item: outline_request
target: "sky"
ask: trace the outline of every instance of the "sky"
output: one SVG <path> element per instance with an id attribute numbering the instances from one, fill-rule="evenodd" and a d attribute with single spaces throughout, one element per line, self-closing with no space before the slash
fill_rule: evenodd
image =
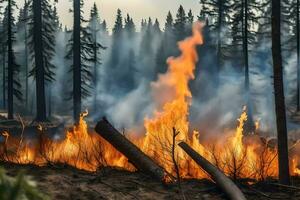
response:
<path id="1" fill-rule="evenodd" d="M 124 17 L 128 12 L 136 23 L 137 27 L 139 27 L 142 18 L 146 18 L 150 17 L 154 18 L 158 18 L 161 24 L 161 29 L 165 21 L 166 15 L 170 9 L 174 17 L 179 6 L 179 5 L 183 5 L 183 6 L 187 12 L 191 8 L 194 14 L 194 15 L 198 15 L 200 11 L 200 6 L 198 0 L 84 0 L 84 6 L 85 16 L 88 17 L 90 9 L 95 1 L 100 11 L 101 18 L 107 20 L 108 28 L 111 30 L 113 26 L 117 10 L 119 7 L 122 11 Z M 68 12 L 72 7 L 72 3 L 68 0 L 58 0 L 57 8 L 63 24 L 70 28 L 72 27 L 72 14 Z M 25 0 L 16 0 L 19 5 L 23 5 Z"/>

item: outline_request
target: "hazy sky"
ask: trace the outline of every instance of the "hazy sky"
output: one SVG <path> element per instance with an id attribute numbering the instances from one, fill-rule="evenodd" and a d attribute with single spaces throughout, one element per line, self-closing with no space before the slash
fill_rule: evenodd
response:
<path id="1" fill-rule="evenodd" d="M 114 23 L 116 12 L 119 7 L 122 11 L 124 16 L 128 13 L 132 16 L 136 24 L 139 26 L 141 19 L 150 17 L 155 18 L 157 17 L 161 23 L 161 27 L 163 27 L 167 12 L 170 10 L 174 16 L 180 4 L 187 10 L 191 8 L 196 16 L 200 11 L 199 0 L 84 0 L 85 6 L 84 5 L 85 16 L 89 16 L 90 9 L 95 1 L 100 11 L 101 18 L 106 20 L 108 24 L 108 28 L 111 29 Z M 58 11 L 61 18 L 62 23 L 70 28 L 72 25 L 72 16 L 69 12 L 69 10 L 72 6 L 72 2 L 68 0 L 58 0 Z M 16 0 L 19 4 L 23 4 L 24 0 Z"/>

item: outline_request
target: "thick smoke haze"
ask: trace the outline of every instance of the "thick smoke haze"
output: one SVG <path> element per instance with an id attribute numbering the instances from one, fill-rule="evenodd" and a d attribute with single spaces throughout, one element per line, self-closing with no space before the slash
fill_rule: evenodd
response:
<path id="1" fill-rule="evenodd" d="M 115 39 L 113 34 L 106 32 L 112 28 L 116 13 L 112 12 L 112 8 L 105 10 L 106 3 L 100 1 L 100 23 L 107 19 L 109 28 L 97 32 L 97 39 L 106 49 L 98 52 L 102 64 L 98 66 L 96 74 L 98 81 L 90 97 L 83 101 L 83 110 L 89 110 L 89 120 L 94 122 L 105 116 L 111 120 L 119 129 L 135 129 L 142 132 L 144 119 L 151 118 L 154 112 L 155 104 L 153 97 L 151 84 L 157 80 L 160 75 L 166 71 L 165 67 L 168 56 L 178 56 L 178 51 L 176 44 L 178 39 L 172 37 L 168 55 L 162 61 L 158 62 L 163 50 L 162 45 L 166 40 L 165 23 L 167 11 L 157 11 L 157 15 L 160 29 L 156 30 L 154 25 L 155 18 L 153 18 L 141 27 L 139 14 L 132 12 L 136 30 L 133 34 L 124 28 L 121 35 L 121 39 Z M 193 97 L 190 109 L 190 122 L 191 127 L 199 130 L 216 134 L 229 127 L 234 128 L 243 107 L 247 102 L 244 86 L 244 76 L 243 65 L 234 63 L 235 58 L 224 61 L 219 77 L 215 76 L 218 67 L 216 61 L 216 50 L 209 46 L 216 44 L 216 35 L 213 31 L 206 34 L 204 46 L 198 48 L 199 60 L 195 72 L 195 80 L 191 81 L 190 86 Z M 250 67 L 250 102 L 252 102 L 254 120 L 260 122 L 260 128 L 268 134 L 273 135 L 275 131 L 273 86 L 272 79 L 271 46 L 270 40 L 266 38 L 266 42 L 250 45 L 251 51 L 249 55 Z M 51 110 L 54 116 L 67 120 L 72 113 L 72 102 L 68 99 L 70 88 L 72 88 L 72 77 L 70 73 L 71 60 L 66 59 L 68 42 L 71 37 L 71 29 L 69 25 L 66 31 L 63 27 L 57 33 L 56 38 L 55 55 L 52 62 L 56 67 L 56 81 L 47 87 L 47 111 Z M 285 79 L 287 104 L 292 104 L 293 94 L 296 87 L 295 74 L 295 52 L 285 63 Z M 65 17 L 66 7 L 70 7 L 69 3 L 64 2 L 58 7 L 62 23 L 67 25 L 72 17 Z M 19 37 L 15 46 L 16 51 L 22 52 L 24 48 L 23 38 Z M 228 38 L 228 30 L 223 29 L 220 38 L 227 43 L 232 42 Z M 34 88 L 33 79 L 29 78 L 29 97 L 34 96 Z M 175 19 L 176 13 L 174 9 L 178 7 L 177 2 L 173 4 L 162 2 L 172 6 L 172 14 Z M 31 98 L 29 106 L 34 114 L 35 99 Z M 89 16 L 88 8 L 92 6 L 90 1 L 85 6 L 85 16 Z M 194 9 L 194 21 L 196 21 L 199 10 L 197 5 Z M 20 64 L 24 63 L 24 54 L 17 59 Z M 289 126 L 290 130 L 296 129 L 296 125 L 290 122 Z M 193 3 L 185 0 L 185 4 L 189 9 Z M 122 13 L 124 18 L 129 10 L 124 9 Z M 105 15 L 109 11 L 111 18 Z M 146 5 L 155 4 L 147 1 Z M 147 27 L 152 30 L 147 33 Z M 131 4 L 129 8 L 136 8 Z M 53 104 L 50 109 L 49 102 Z M 162 92 L 161 96 L 167 95 Z M 186 32 L 185 37 L 190 34 Z"/>

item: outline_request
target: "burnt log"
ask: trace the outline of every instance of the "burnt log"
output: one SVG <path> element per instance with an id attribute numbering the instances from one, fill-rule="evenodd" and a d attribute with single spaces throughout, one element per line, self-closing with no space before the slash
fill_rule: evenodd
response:
<path id="1" fill-rule="evenodd" d="M 135 145 L 124 136 L 109 123 L 106 118 L 104 118 L 99 122 L 98 122 L 95 128 L 95 131 L 103 138 L 107 141 L 116 149 L 121 153 L 128 158 L 129 162 L 133 164 L 138 170 L 155 178 L 159 180 L 163 180 L 165 178 L 165 174 L 166 174 L 164 169 L 156 163 L 148 156 L 143 152 Z"/>
<path id="2" fill-rule="evenodd" d="M 245 196 L 244 195 L 241 191 L 234 183 L 234 182 L 225 175 L 216 167 L 203 157 L 194 150 L 184 142 L 182 142 L 178 144 L 197 164 L 210 175 L 220 189 L 222 189 L 229 199 L 234 200 L 246 200 Z"/>

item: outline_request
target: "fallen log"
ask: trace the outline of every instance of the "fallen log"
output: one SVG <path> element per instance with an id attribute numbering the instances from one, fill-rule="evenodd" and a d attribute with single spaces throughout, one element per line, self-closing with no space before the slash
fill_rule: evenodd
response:
<path id="1" fill-rule="evenodd" d="M 99 122 L 98 122 L 95 128 L 95 131 L 106 140 L 115 148 L 121 153 L 129 159 L 129 162 L 133 164 L 137 169 L 146 174 L 150 175 L 155 178 L 161 180 L 165 179 L 165 170 L 156 163 L 148 156 L 143 152 L 135 145 L 131 142 L 125 137 L 108 122 L 106 118 L 104 118 Z"/>
<path id="2" fill-rule="evenodd" d="M 220 171 L 220 170 L 199 154 L 184 142 L 182 142 L 178 144 L 197 164 L 204 170 L 208 173 L 215 182 L 224 192 L 228 197 L 229 199 L 234 200 L 246 200 L 245 196 L 244 195 L 238 187 L 234 184 L 232 180 L 231 180 Z"/>

